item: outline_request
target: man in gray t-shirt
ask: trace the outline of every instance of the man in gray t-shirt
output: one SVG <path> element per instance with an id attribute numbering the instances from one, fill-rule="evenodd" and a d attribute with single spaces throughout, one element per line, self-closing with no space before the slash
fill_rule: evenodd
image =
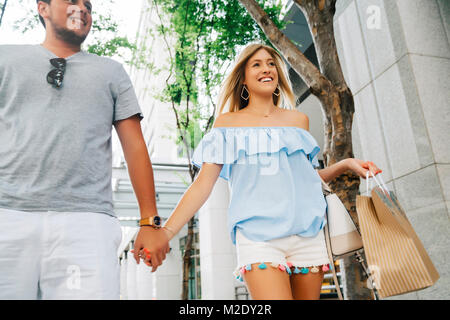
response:
<path id="1" fill-rule="evenodd" d="M 66 68 L 61 88 L 55 88 L 46 81 L 46 75 L 52 67 L 48 60 L 58 57 L 42 45 L 0 45 L 0 133 L 0 207 L 18 210 L 35 211 L 81 211 L 98 212 L 113 215 L 111 179 L 111 129 L 114 122 L 136 116 L 140 116 L 141 112 L 131 83 L 127 74 L 121 65 L 113 60 L 80 51 L 66 58 Z"/>
<path id="2" fill-rule="evenodd" d="M 40 297 L 46 299 L 100 298 L 114 299 L 119 297 L 119 271 L 116 251 L 121 237 L 120 226 L 113 212 L 111 179 L 112 171 L 111 132 L 114 125 L 120 139 L 143 219 L 157 215 L 152 167 L 140 127 L 141 111 L 129 77 L 121 65 L 115 61 L 81 51 L 81 44 L 89 33 L 92 22 L 90 1 L 37 0 L 40 18 L 46 29 L 46 37 L 42 45 L 0 45 L 0 299 L 32 299 Z M 143 227 L 139 230 L 134 249 L 142 249 L 161 234 L 157 229 Z M 166 255 L 159 252 L 152 257 L 153 272 L 160 264 Z"/>

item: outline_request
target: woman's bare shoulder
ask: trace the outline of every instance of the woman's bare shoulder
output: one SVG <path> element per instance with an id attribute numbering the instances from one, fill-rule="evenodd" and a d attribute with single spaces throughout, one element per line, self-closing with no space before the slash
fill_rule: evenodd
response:
<path id="1" fill-rule="evenodd" d="M 227 127 L 232 125 L 233 121 L 235 118 L 235 112 L 227 112 L 219 115 L 215 120 L 213 127 Z"/>
<path id="2" fill-rule="evenodd" d="M 289 126 L 293 126 L 303 128 L 301 129 L 309 130 L 309 120 L 308 116 L 304 113 L 295 109 L 284 109 L 283 112 L 283 116 L 285 121 Z"/>

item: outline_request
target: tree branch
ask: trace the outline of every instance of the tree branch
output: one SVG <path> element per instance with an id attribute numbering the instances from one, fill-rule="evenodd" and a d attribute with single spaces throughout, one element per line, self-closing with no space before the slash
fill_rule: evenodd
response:
<path id="1" fill-rule="evenodd" d="M 159 12 L 158 5 L 156 0 L 153 0 L 153 4 L 154 2 L 156 12 L 160 21 L 160 25 L 163 38 L 164 43 L 165 42 L 169 55 L 169 62 L 170 66 L 169 71 L 169 75 L 167 79 L 166 80 L 166 84 L 168 84 L 168 82 L 172 75 L 173 71 L 173 56 L 171 51 L 171 47 L 168 42 L 167 37 L 165 32 L 163 23 L 162 18 Z"/>
<path id="2" fill-rule="evenodd" d="M 0 21 L 0 27 L 2 23 L 2 21 L 6 7 L 8 0 L 5 0 L 3 5 L 1 9 L 2 11 L 1 10 Z"/>
<path id="3" fill-rule="evenodd" d="M 307 20 L 313 39 L 315 49 L 322 74 L 337 88 L 344 89 L 347 87 L 340 63 L 334 35 L 334 27 L 333 22 L 335 11 L 335 6 L 336 0 L 321 0 L 316 6 L 315 1 L 310 1 L 294 0 L 295 3 L 302 12 Z"/>
<path id="4" fill-rule="evenodd" d="M 324 83 L 331 89 L 332 85 L 326 77 L 324 77 L 314 64 L 310 62 L 289 38 L 276 26 L 264 10 L 259 5 L 255 0 L 239 0 L 241 4 L 245 7 L 253 18 L 262 29 L 270 41 L 281 53 L 306 84 L 310 87 L 312 92 L 320 93 L 323 89 Z"/>

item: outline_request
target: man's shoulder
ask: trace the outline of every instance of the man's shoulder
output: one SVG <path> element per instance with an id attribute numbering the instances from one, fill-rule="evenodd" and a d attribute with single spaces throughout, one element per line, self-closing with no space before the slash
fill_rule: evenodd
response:
<path id="1" fill-rule="evenodd" d="M 21 65 L 27 65 L 33 61 L 35 61 L 36 55 L 37 57 L 38 52 L 35 45 L 15 44 L 2 44 L 0 47 L 0 66 L 2 67 L 14 65 L 18 64 Z"/>
<path id="2" fill-rule="evenodd" d="M 33 49 L 35 45 L 25 44 L 1 44 L 0 47 L 0 52 L 2 53 L 21 52 L 21 53 L 24 52 L 29 51 Z"/>
<path id="3" fill-rule="evenodd" d="M 84 51 L 85 56 L 86 58 L 91 60 L 98 64 L 103 65 L 108 67 L 119 68 L 123 67 L 123 65 L 119 62 L 109 57 L 102 56 Z"/>
<path id="4" fill-rule="evenodd" d="M 28 47 L 33 47 L 36 45 L 30 44 L 0 44 L 0 49 L 18 49 Z"/>

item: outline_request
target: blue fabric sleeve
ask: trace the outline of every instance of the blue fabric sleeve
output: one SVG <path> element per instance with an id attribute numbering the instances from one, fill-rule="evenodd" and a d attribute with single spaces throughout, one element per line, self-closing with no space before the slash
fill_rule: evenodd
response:
<path id="1" fill-rule="evenodd" d="M 232 165 L 241 158 L 262 153 L 275 153 L 283 151 L 288 155 L 301 150 L 308 158 L 314 168 L 320 167 L 317 156 L 320 150 L 315 140 L 309 132 L 303 129 L 295 127 L 215 127 L 208 133 L 203 138 L 198 145 L 193 154 L 192 163 L 196 166 L 200 168 L 204 162 L 210 163 L 223 164 L 220 176 L 226 180 L 228 180 L 230 176 Z"/>

